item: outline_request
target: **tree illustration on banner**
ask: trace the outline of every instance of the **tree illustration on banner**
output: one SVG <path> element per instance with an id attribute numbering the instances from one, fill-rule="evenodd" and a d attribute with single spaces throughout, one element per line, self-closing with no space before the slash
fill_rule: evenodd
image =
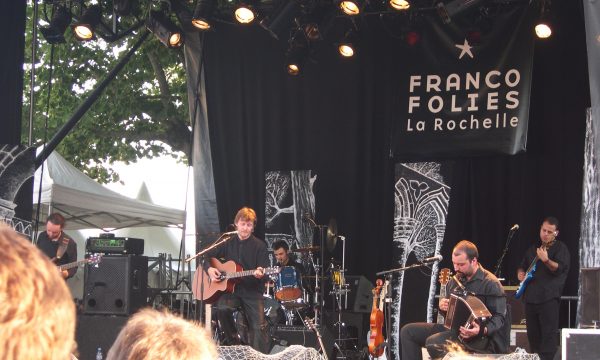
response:
<path id="1" fill-rule="evenodd" d="M 394 256 L 397 266 L 402 267 L 406 266 L 411 254 L 415 257 L 417 261 L 422 261 L 428 257 L 440 254 L 445 230 L 449 201 L 450 187 L 446 185 L 441 174 L 441 164 L 432 162 L 396 164 L 394 231 L 393 235 L 394 247 Z M 399 331 L 401 323 L 401 309 L 402 297 L 405 275 L 403 271 L 395 274 L 393 290 L 397 293 L 393 295 L 391 350 L 399 358 L 398 347 Z M 433 317 L 433 308 L 437 283 L 438 262 L 432 264 L 432 275 L 430 279 L 427 312 L 427 318 L 430 322 Z"/>

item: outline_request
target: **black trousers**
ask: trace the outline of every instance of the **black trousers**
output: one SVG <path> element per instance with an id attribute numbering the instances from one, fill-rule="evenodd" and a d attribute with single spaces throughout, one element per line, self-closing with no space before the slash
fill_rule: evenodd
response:
<path id="1" fill-rule="evenodd" d="M 249 328 L 248 335 L 248 343 L 254 349 L 263 353 L 268 353 L 270 349 L 270 337 L 268 333 L 268 324 L 265 318 L 264 309 L 264 299 L 260 293 L 260 297 L 249 295 L 242 295 L 225 293 L 219 298 L 217 317 L 225 338 L 225 344 L 235 344 L 239 343 L 238 333 L 233 320 L 233 312 L 240 309 L 245 315 L 247 319 Z"/>
<path id="2" fill-rule="evenodd" d="M 447 330 L 443 325 L 430 323 L 411 323 L 403 326 L 400 333 L 400 337 L 402 350 L 402 355 L 401 360 L 422 360 L 422 347 L 426 347 L 432 359 L 442 359 L 448 351 L 447 344 L 447 340 L 453 341 L 458 347 L 457 334 Z"/>
<path id="3" fill-rule="evenodd" d="M 560 299 L 552 299 L 552 300 L 539 304 L 526 303 L 525 309 L 527 332 L 527 336 L 532 353 L 538 353 L 541 360 L 552 360 L 557 350 L 558 342 L 559 308 Z"/>

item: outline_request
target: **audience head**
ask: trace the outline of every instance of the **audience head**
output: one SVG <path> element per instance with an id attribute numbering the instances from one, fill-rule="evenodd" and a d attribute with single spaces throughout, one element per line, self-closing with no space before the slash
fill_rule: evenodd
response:
<path id="1" fill-rule="evenodd" d="M 108 353 L 106 360 L 174 360 L 187 359 L 192 360 L 217 359 L 216 347 L 209 334 L 204 328 L 197 324 L 187 321 L 168 312 L 155 310 L 148 308 L 140 311 L 131 317 L 125 326 L 120 332 L 115 342 Z"/>
<path id="2" fill-rule="evenodd" d="M 67 360 L 75 347 L 75 330 L 76 318 L 75 307 L 70 292 L 56 267 L 33 245 L 4 224 L 0 224 L 0 296 L 0 359 L 7 360 L 35 359 L 44 360 Z"/>

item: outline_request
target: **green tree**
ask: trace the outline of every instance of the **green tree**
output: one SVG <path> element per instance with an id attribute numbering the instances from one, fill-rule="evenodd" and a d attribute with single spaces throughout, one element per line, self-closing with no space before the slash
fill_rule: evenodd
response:
<path id="1" fill-rule="evenodd" d="M 185 76 L 182 49 L 167 49 L 152 35 L 144 43 L 129 62 L 72 130 L 57 147 L 57 151 L 70 162 L 89 176 L 101 182 L 119 181 L 118 175 L 110 165 L 116 161 L 135 162 L 138 158 L 170 155 L 182 161 L 188 161 L 191 145 L 191 127 L 189 123 Z M 117 41 L 109 43 L 101 39 L 88 42 L 77 42 L 69 29 L 65 32 L 66 44 L 50 45 L 40 34 L 37 44 L 33 125 L 33 145 L 41 145 L 46 137 L 50 139 L 71 116 L 76 108 L 85 100 L 97 83 L 101 81 L 145 30 L 143 26 L 137 30 Z M 26 45 L 23 133 L 24 144 L 28 142 L 29 122 L 32 21 L 32 4 L 29 0 Z M 40 4 L 38 28 L 48 24 L 45 20 L 51 18 L 52 0 L 47 4 Z M 125 29 L 143 18 L 135 13 L 118 19 L 120 28 Z M 103 9 L 112 9 L 112 1 L 102 1 Z M 52 85 L 48 104 L 48 85 L 52 73 Z M 148 9 L 136 9 L 138 13 L 145 13 Z M 143 6 L 153 6 L 149 1 Z M 52 46 L 55 54 L 51 60 Z M 44 128 L 47 119 L 47 134 Z"/>

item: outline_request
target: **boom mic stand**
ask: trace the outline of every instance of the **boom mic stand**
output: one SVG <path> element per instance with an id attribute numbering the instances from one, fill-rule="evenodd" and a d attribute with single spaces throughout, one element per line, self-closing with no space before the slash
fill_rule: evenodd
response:
<path id="1" fill-rule="evenodd" d="M 193 256 L 186 259 L 185 262 L 189 264 L 190 262 L 200 256 L 200 266 L 196 269 L 204 273 L 204 267 L 205 259 L 204 255 L 208 252 L 226 243 L 232 237 L 234 232 L 228 232 L 220 235 L 218 239 L 212 244 L 206 248 L 202 250 Z M 204 313 L 203 314 L 204 306 L 204 302 L 203 298 L 204 292 L 204 276 L 201 276 L 200 281 L 200 294 L 199 305 L 199 322 L 204 325 L 205 324 Z"/>

